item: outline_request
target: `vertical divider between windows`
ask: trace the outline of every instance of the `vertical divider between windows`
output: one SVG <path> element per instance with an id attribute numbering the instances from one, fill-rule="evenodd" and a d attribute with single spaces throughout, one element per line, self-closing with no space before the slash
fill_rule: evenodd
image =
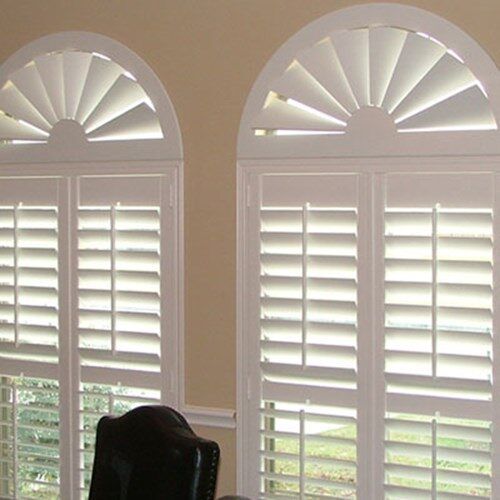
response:
<path id="1" fill-rule="evenodd" d="M 71 273 L 71 251 L 69 247 L 69 243 L 72 237 L 71 220 L 71 206 L 70 179 L 61 177 L 58 182 L 58 250 L 59 326 L 59 400 L 67 404 L 60 404 L 60 436 L 69 436 L 69 439 L 60 439 L 60 492 L 62 498 L 73 499 L 74 483 L 75 479 L 71 473 L 74 456 L 72 456 L 72 442 L 75 436 L 73 431 L 74 427 L 72 394 L 74 390 L 71 372 L 73 341 L 70 307 L 71 299 L 70 291 Z"/>
<path id="2" fill-rule="evenodd" d="M 372 418 L 371 423 L 371 447 L 372 453 L 370 457 L 371 465 L 371 500 L 379 500 L 384 498 L 384 428 L 385 406 L 384 355 L 384 224 L 385 202 L 385 174 L 376 173 L 372 175 L 371 189 L 372 193 L 371 220 L 371 227 L 372 283 L 371 293 L 372 311 L 372 349 L 371 368 L 372 372 L 371 383 L 371 398 Z"/>
<path id="3" fill-rule="evenodd" d="M 492 473 L 491 494 L 493 499 L 500 498 L 500 474 L 497 473 L 500 469 L 500 357 L 500 293 L 498 292 L 500 285 L 500 267 L 499 263 L 500 257 L 500 173 L 492 174 L 494 186 L 493 239 L 493 317 L 492 339 L 493 351 L 492 375 L 493 379 L 492 392 L 492 448 L 491 467 Z"/>

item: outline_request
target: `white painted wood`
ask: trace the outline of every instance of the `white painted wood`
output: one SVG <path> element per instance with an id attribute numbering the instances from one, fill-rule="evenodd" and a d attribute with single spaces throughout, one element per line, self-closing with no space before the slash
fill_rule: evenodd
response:
<path id="1" fill-rule="evenodd" d="M 324 113 L 340 120 L 345 120 L 348 116 L 344 110 L 324 87 L 320 84 L 318 80 L 301 65 L 298 61 L 294 61 L 279 80 L 274 83 L 273 87 L 273 91 L 279 94 L 295 100 Z"/>
<path id="2" fill-rule="evenodd" d="M 370 104 L 369 52 L 368 37 L 368 29 L 359 29 L 350 31 L 341 31 L 335 32 L 330 36 L 334 48 L 338 57 L 347 81 L 349 84 L 356 101 L 356 109 Z"/>
<path id="3" fill-rule="evenodd" d="M 401 104 L 394 109 L 393 117 L 396 123 L 404 121 L 405 117 L 412 116 L 422 111 L 431 107 L 437 102 L 443 101 L 451 96 L 464 90 L 476 84 L 477 80 L 469 69 L 450 54 L 445 54 L 434 66 L 412 91 L 410 92 Z"/>
<path id="4" fill-rule="evenodd" d="M 74 439 L 78 434 L 72 426 L 74 420 L 75 410 L 74 406 L 75 400 L 72 396 L 74 388 L 75 377 L 66 375 L 72 372 L 71 368 L 74 360 L 74 337 L 66 333 L 72 330 L 72 314 L 68 314 L 72 303 L 71 277 L 73 272 L 73 266 L 64 265 L 59 268 L 58 284 L 59 320 L 59 372 L 58 376 L 60 393 L 60 397 L 66 398 L 66 404 L 61 404 L 59 409 L 60 421 L 60 436 L 68 436 L 68 439 L 60 439 L 60 456 L 61 460 L 60 475 L 61 480 L 60 489 L 61 497 L 72 498 L 75 477 L 73 473 L 77 467 L 74 463 L 75 455 L 73 448 Z M 70 219 L 70 181 L 62 178 L 59 182 L 59 221 L 58 254 L 61 262 L 68 262 L 74 232 L 70 230 L 71 224 Z"/>
<path id="5" fill-rule="evenodd" d="M 374 106 L 381 107 L 384 101 L 388 87 L 393 77 L 395 69 L 405 43 L 408 32 L 404 30 L 395 28 L 388 30 L 384 27 L 373 27 L 369 32 L 370 90 L 371 95 L 370 104 Z"/>
<path id="6" fill-rule="evenodd" d="M 180 410 L 191 425 L 195 425 L 219 428 L 232 429 L 236 429 L 236 411 L 229 409 L 223 409 L 192 405 L 183 405 Z"/>
<path id="7" fill-rule="evenodd" d="M 366 174 L 359 177 L 358 200 L 358 260 L 357 281 L 358 327 L 357 350 L 357 380 L 358 384 L 357 423 L 357 498 L 369 498 L 373 490 L 372 429 L 376 421 L 373 410 L 372 400 L 376 378 L 373 374 L 374 344 L 373 339 L 374 335 L 373 306 L 372 294 L 373 284 L 372 224 L 370 215 L 373 209 L 373 191 L 370 184 L 370 176 Z"/>
<path id="8" fill-rule="evenodd" d="M 118 204 L 128 206 L 152 206 L 159 205 L 162 195 L 157 177 L 153 176 L 131 176 L 127 177 L 105 176 L 82 176 L 79 180 L 79 200 L 82 205 L 95 206 L 108 206 L 114 204 Z"/>
<path id="9" fill-rule="evenodd" d="M 494 188 L 491 183 L 490 175 L 477 173 L 471 174 L 464 173 L 459 176 L 451 174 L 436 173 L 394 174 L 388 175 L 386 200 L 387 206 L 421 208 L 434 206 L 438 203 L 447 208 L 479 208 L 484 207 L 485 199 L 491 199 Z"/>
<path id="10" fill-rule="evenodd" d="M 140 104 L 134 108 L 115 118 L 111 121 L 104 124 L 98 128 L 89 132 L 87 137 L 91 141 L 126 141 L 128 137 L 133 137 L 134 140 L 141 139 L 145 140 L 158 139 L 162 139 L 163 135 L 155 112 L 147 104 Z"/>
<path id="11" fill-rule="evenodd" d="M 495 119 L 481 89 L 476 86 L 474 86 L 416 115 L 401 122 L 399 129 L 402 132 L 416 131 L 420 130 L 433 132 L 473 130 L 491 130 L 496 127 Z"/>
<path id="12" fill-rule="evenodd" d="M 297 57 L 298 62 L 315 78 L 322 87 L 326 89 L 335 100 L 344 112 L 346 117 L 350 116 L 357 107 L 356 101 L 336 52 L 330 39 L 326 39 L 319 42 L 310 48 L 306 48 L 298 52 Z"/>

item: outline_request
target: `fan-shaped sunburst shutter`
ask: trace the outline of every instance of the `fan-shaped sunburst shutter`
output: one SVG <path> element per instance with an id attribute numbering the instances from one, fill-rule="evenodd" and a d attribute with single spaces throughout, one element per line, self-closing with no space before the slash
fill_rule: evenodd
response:
<path id="1" fill-rule="evenodd" d="M 377 107 L 383 109 L 393 119 L 398 132 L 429 131 L 486 130 L 496 129 L 497 125 L 487 97 L 480 82 L 459 57 L 450 49 L 428 35 L 388 26 L 380 26 L 335 32 L 308 49 L 298 53 L 284 73 L 270 84 L 268 96 L 261 110 L 253 120 L 252 126 L 257 135 L 274 135 L 342 134 L 346 132 L 350 118 L 362 107 Z"/>
<path id="2" fill-rule="evenodd" d="M 156 111 L 150 98 L 132 74 L 123 67 L 101 54 L 72 50 L 41 55 L 11 74 L 0 92 L 0 141 L 11 142 L 47 142 L 54 125 L 61 120 L 74 120 L 82 126 L 88 141 L 95 141 L 154 139 L 160 139 L 164 137 Z"/>

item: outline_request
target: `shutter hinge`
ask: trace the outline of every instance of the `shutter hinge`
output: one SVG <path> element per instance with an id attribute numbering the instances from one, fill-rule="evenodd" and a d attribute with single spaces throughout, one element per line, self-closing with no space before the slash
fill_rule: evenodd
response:
<path id="1" fill-rule="evenodd" d="M 247 185 L 246 188 L 246 206 L 249 207 L 250 207 L 251 201 L 251 189 L 250 185 Z"/>

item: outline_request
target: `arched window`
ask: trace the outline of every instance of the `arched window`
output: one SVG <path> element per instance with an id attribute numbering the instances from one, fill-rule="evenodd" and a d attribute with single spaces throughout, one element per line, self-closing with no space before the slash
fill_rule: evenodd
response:
<path id="1" fill-rule="evenodd" d="M 416 8 L 382 3 L 344 9 L 313 22 L 283 45 L 265 67 L 251 91 L 241 121 L 238 148 L 239 202 L 239 429 L 240 491 L 252 498 L 345 498 L 376 499 L 497 498 L 500 494 L 499 456 L 500 432 L 494 424 L 500 417 L 498 312 L 499 205 L 497 199 L 500 192 L 499 73 L 493 62 L 471 38 L 445 20 Z"/>
<path id="2" fill-rule="evenodd" d="M 49 498 L 87 498 L 91 472 L 96 424 L 103 413 L 121 413 L 136 405 L 159 401 L 177 406 L 178 382 L 178 302 L 179 188 L 182 172 L 182 147 L 175 112 L 159 80 L 141 59 L 122 45 L 100 35 L 70 32 L 47 36 L 17 51 L 0 69 L 0 497 L 9 499 L 40 495 Z"/>

